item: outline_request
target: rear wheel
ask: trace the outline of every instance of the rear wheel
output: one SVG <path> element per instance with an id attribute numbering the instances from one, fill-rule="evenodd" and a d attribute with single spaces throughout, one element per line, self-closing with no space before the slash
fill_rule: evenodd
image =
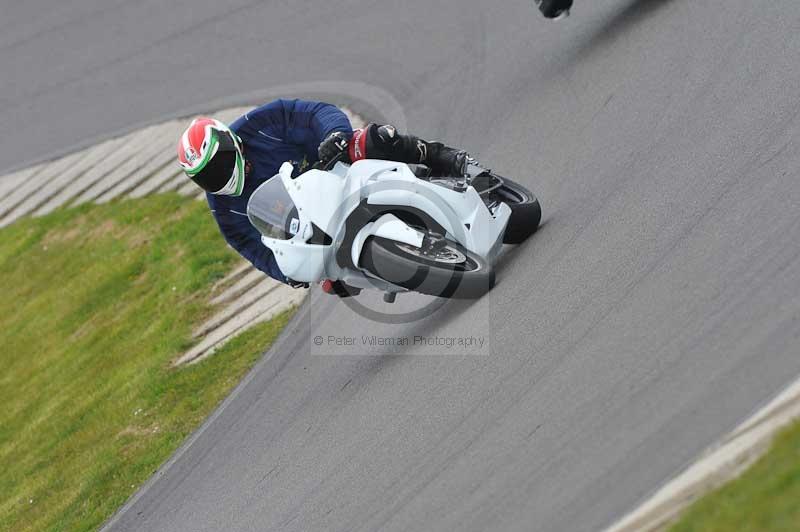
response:
<path id="1" fill-rule="evenodd" d="M 512 211 L 503 236 L 503 244 L 518 244 L 525 240 L 537 230 L 541 219 L 541 209 L 538 201 L 534 194 L 525 187 L 511 180 L 486 171 L 473 178 L 472 183 L 489 209 L 494 213 L 494 207 L 499 203 L 504 203 L 509 206 Z M 458 185 L 463 185 L 463 178 L 438 178 L 430 181 L 446 188 L 457 190 Z"/>
<path id="2" fill-rule="evenodd" d="M 503 182 L 502 186 L 490 192 L 486 198 L 490 201 L 495 201 L 506 203 L 512 211 L 502 241 L 507 244 L 518 244 L 525 240 L 537 230 L 541 219 L 541 209 L 538 201 L 534 194 L 521 185 L 506 178 L 501 178 Z"/>
<path id="3" fill-rule="evenodd" d="M 472 299 L 481 297 L 493 287 L 495 279 L 493 267 L 481 257 L 450 241 L 435 252 L 380 237 L 372 237 L 364 245 L 360 261 L 360 265 L 373 274 L 389 282 L 410 290 L 438 297 Z"/>

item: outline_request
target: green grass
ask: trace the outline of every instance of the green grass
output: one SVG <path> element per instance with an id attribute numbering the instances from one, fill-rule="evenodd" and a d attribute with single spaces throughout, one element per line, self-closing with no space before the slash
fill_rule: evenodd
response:
<path id="1" fill-rule="evenodd" d="M 252 329 L 229 343 L 214 356 L 196 365 L 174 369 L 169 363 L 189 347 L 191 329 L 210 313 L 206 298 L 211 285 L 229 270 L 236 258 L 223 241 L 205 205 L 171 195 L 58 211 L 44 218 L 24 220 L 0 231 L 0 299 L 5 306 L 0 318 L 0 530 L 88 530 L 96 528 L 137 489 L 218 404 L 271 343 L 289 318 L 288 313 Z"/>
<path id="2" fill-rule="evenodd" d="M 796 423 L 777 436 L 768 452 L 736 479 L 701 498 L 690 507 L 672 528 L 672 532 L 705 531 L 740 531 L 745 532 L 800 531 L 800 423 Z"/>

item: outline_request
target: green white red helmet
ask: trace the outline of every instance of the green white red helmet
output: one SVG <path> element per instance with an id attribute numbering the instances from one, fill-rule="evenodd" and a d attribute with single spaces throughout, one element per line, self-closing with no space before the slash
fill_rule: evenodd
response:
<path id="1" fill-rule="evenodd" d="M 181 137 L 178 146 L 178 162 L 188 176 L 203 189 L 213 194 L 238 196 L 242 193 L 245 179 L 244 159 L 240 139 L 223 123 L 215 119 L 202 117 L 193 120 Z"/>

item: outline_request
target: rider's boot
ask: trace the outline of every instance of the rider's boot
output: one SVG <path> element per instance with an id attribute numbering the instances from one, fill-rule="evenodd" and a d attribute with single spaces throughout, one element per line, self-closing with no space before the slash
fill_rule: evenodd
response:
<path id="1" fill-rule="evenodd" d="M 445 176 L 465 176 L 469 160 L 469 156 L 466 151 L 452 148 L 438 142 L 427 142 L 427 155 L 423 163 L 430 167 L 434 174 Z"/>

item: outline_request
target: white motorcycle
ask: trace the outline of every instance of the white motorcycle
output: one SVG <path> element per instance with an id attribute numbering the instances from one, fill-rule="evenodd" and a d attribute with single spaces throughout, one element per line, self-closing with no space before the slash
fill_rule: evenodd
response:
<path id="1" fill-rule="evenodd" d="M 262 243 L 272 251 L 282 272 L 292 280 L 311 283 L 325 280 L 342 281 L 353 295 L 366 288 L 384 291 L 384 301 L 393 302 L 397 293 L 412 291 L 440 297 L 461 298 L 479 298 L 494 286 L 494 265 L 503 243 L 518 244 L 537 230 L 541 215 L 538 199 L 527 189 L 476 164 L 470 164 L 468 175 L 457 177 L 433 177 L 427 167 L 382 160 L 363 160 L 350 165 L 335 160 L 294 177 L 291 163 L 284 163 L 277 174 L 258 188 L 250 198 L 247 211 L 250 221 L 262 235 Z"/>

